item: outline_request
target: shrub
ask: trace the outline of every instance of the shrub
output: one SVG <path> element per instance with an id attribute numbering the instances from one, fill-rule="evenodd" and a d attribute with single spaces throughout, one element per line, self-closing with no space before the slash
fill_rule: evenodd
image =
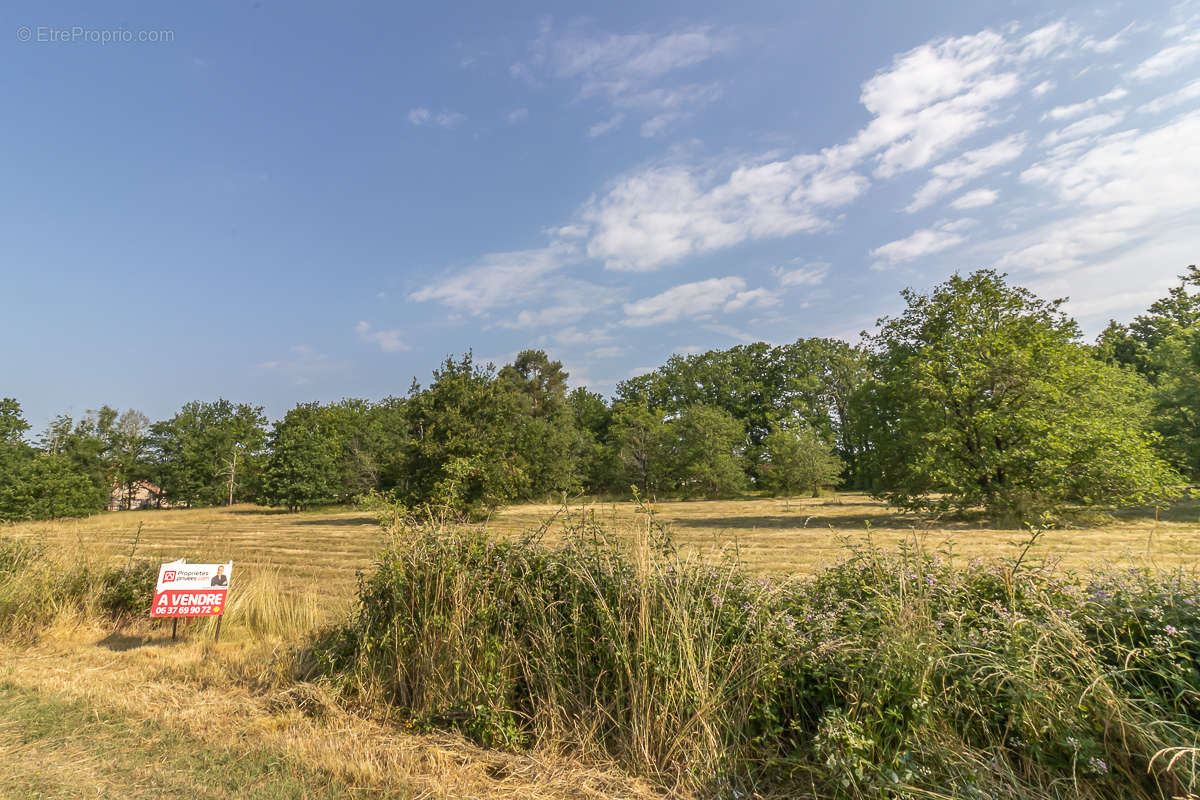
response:
<path id="1" fill-rule="evenodd" d="M 361 579 L 357 609 L 345 624 L 322 635 L 309 655 L 315 671 L 362 704 L 380 704 L 408 725 L 454 727 L 482 744 L 517 748 L 544 744 L 611 761 L 664 784 L 712 794 L 750 790 L 788 794 L 814 790 L 831 797 L 1041 797 L 1152 798 L 1195 792 L 1200 781 L 1190 756 L 1200 737 L 1197 663 L 1200 587 L 1193 578 L 1144 572 L 1094 576 L 1090 583 L 1047 566 L 974 563 L 958 567 L 942 554 L 860 548 L 810 581 L 776 582 L 747 575 L 733 561 L 713 565 L 681 557 L 653 522 L 633 548 L 619 546 L 589 515 L 568 524 L 563 544 L 548 548 L 536 537 L 498 542 L 477 531 L 402 524 L 371 575 Z"/>

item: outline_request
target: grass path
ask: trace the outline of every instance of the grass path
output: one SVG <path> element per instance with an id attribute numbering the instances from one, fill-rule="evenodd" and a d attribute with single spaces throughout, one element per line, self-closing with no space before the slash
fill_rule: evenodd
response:
<path id="1" fill-rule="evenodd" d="M 3 766 L 3 794 L 12 798 L 119 798 L 123 800 L 154 799 L 166 796 L 219 796 L 270 800 L 274 798 L 318 799 L 367 796 L 329 775 L 305 767 L 280 754 L 266 749 L 213 748 L 171 729 L 139 722 L 55 695 L 46 696 L 9 682 L 0 684 L 0 762 Z"/>

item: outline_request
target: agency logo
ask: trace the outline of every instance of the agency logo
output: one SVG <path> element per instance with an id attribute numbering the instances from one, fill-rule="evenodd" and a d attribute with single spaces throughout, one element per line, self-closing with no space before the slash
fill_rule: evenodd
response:
<path id="1" fill-rule="evenodd" d="M 164 583 L 171 582 L 175 582 L 177 573 L 173 570 L 164 571 L 162 582 Z"/>

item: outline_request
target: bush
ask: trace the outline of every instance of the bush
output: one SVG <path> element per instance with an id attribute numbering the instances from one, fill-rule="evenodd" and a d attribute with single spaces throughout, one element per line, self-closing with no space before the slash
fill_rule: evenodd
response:
<path id="1" fill-rule="evenodd" d="M 360 580 L 358 608 L 344 625 L 325 634 L 312 649 L 314 669 L 362 704 L 380 704 L 409 725 L 453 727 L 484 744 L 518 748 L 544 744 L 621 764 L 662 784 L 712 794 L 751 790 L 789 795 L 817 790 L 824 797 L 1037 797 L 1154 798 L 1195 792 L 1200 782 L 1190 754 L 1200 738 L 1196 674 L 1200 585 L 1180 575 L 1133 574 L 1096 576 L 1090 584 L 1050 568 L 976 563 L 959 567 L 942 555 L 861 548 L 810 581 L 783 584 L 747 575 L 734 562 L 714 565 L 681 558 L 654 524 L 633 548 L 622 548 L 589 516 L 569 524 L 563 545 L 548 548 L 536 538 L 494 542 L 481 532 L 403 526 L 371 575 Z"/>
<path id="2" fill-rule="evenodd" d="M 113 568 L 104 572 L 101 578 L 98 601 L 101 610 L 113 617 L 149 616 L 160 565 L 151 562 L 143 561 L 135 561 L 123 568 Z"/>

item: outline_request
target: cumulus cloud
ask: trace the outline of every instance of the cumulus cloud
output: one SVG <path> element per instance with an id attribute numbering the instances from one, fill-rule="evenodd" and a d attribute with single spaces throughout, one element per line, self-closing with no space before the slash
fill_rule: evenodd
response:
<path id="1" fill-rule="evenodd" d="M 1018 75 L 1005 67 L 1017 56 L 1013 44 L 996 32 L 986 30 L 974 35 L 950 38 L 920 46 L 895 58 L 890 69 L 880 72 L 863 84 L 860 100 L 875 118 L 848 143 L 828 151 L 833 158 L 851 165 L 868 156 L 874 157 L 876 177 L 886 178 L 928 164 L 976 132 L 993 123 L 997 102 L 1014 94 L 1021 84 Z"/>
<path id="2" fill-rule="evenodd" d="M 1041 97 L 1052 91 L 1056 86 L 1055 82 L 1051 80 L 1045 80 L 1035 86 L 1031 91 L 1035 97 Z"/>
<path id="3" fill-rule="evenodd" d="M 652 168 L 623 177 L 602 196 L 586 204 L 581 217 L 593 227 L 587 255 L 602 260 L 609 269 L 632 271 L 650 270 L 695 254 L 721 249 L 749 240 L 780 237 L 826 227 L 830 222 L 823 212 L 850 203 L 866 190 L 867 180 L 856 173 L 831 170 L 820 156 L 802 155 L 790 159 L 739 166 L 722 179 L 700 170 L 683 166 Z"/>
<path id="4" fill-rule="evenodd" d="M 878 259 L 872 268 L 880 269 L 940 252 L 960 244 L 966 239 L 960 232 L 973 224 L 973 220 L 961 219 L 954 221 L 944 221 L 930 228 L 917 230 L 908 237 L 885 244 L 870 251 L 870 255 Z"/>
<path id="5" fill-rule="evenodd" d="M 623 305 L 626 318 L 623 324 L 633 327 L 642 327 L 676 321 L 682 318 L 700 316 L 716 310 L 745 289 L 745 281 L 739 276 L 722 277 L 678 285 L 656 295 Z"/>
<path id="6" fill-rule="evenodd" d="M 780 300 L 776 293 L 764 288 L 739 292 L 723 306 L 723 310 L 728 313 L 736 312 L 748 308 L 765 308 L 778 305 Z"/>
<path id="7" fill-rule="evenodd" d="M 373 330 L 371 325 L 365 321 L 360 321 L 353 327 L 361 340 L 375 344 L 384 352 L 397 352 L 412 349 L 403 341 L 403 331 L 399 329 L 379 330 Z"/>
<path id="8" fill-rule="evenodd" d="M 997 167 L 1013 161 L 1023 153 L 1026 147 L 1026 137 L 1022 134 L 1014 134 L 985 147 L 966 152 L 956 158 L 938 165 L 931 170 L 934 176 L 919 189 L 906 209 L 910 214 L 926 207 L 944 195 L 957 190 L 970 181 Z"/>

